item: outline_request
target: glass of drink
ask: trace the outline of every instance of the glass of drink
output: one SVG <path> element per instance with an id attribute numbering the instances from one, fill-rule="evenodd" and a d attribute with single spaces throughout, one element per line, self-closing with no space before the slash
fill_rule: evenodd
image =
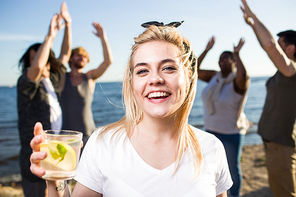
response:
<path id="1" fill-rule="evenodd" d="M 41 143 L 40 148 L 40 152 L 47 152 L 47 157 L 41 161 L 41 168 L 46 169 L 46 174 L 42 178 L 49 180 L 68 180 L 73 178 L 76 174 L 76 170 L 80 154 L 82 137 L 82 133 L 77 131 L 63 130 L 45 130 L 45 140 Z"/>

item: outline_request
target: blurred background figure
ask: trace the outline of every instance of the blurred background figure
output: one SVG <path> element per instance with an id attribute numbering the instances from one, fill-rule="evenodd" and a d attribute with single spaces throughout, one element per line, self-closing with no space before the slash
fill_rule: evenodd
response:
<path id="1" fill-rule="evenodd" d="M 208 83 L 202 92 L 202 98 L 204 105 L 204 129 L 213 134 L 221 140 L 224 146 L 231 175 L 233 182 L 233 186 L 229 189 L 230 196 L 239 196 L 242 183 L 242 176 L 240 166 L 240 160 L 243 144 L 244 136 L 250 125 L 248 120 L 247 120 L 243 110 L 247 96 L 247 91 L 250 81 L 248 74 L 240 58 L 239 53 L 245 41 L 241 38 L 237 46 L 234 46 L 233 52 L 229 51 L 225 51 L 220 55 L 219 62 L 220 71 L 206 70 L 200 68 L 201 63 L 208 52 L 213 46 L 215 42 L 215 38 L 213 36 L 209 41 L 204 51 L 198 59 L 198 78 Z"/>
<path id="2" fill-rule="evenodd" d="M 68 61 L 70 57 L 71 47 L 71 18 L 68 12 L 66 4 L 63 2 L 61 9 L 61 13 L 55 14 L 52 18 L 48 33 L 45 38 L 44 42 L 35 44 L 29 47 L 19 62 L 19 66 L 22 70 L 22 75 L 19 77 L 17 85 L 18 117 L 18 125 L 21 144 L 20 156 L 19 157 L 22 179 L 22 185 L 25 197 L 40 197 L 45 196 L 46 185 L 45 181 L 32 174 L 30 170 L 30 157 L 32 150 L 30 146 L 30 142 L 34 135 L 33 130 L 36 121 L 42 123 L 45 129 L 61 129 L 62 123 L 62 113 L 58 99 L 59 96 L 62 90 L 62 78 L 66 70 L 64 66 Z M 51 47 L 59 29 L 61 29 L 65 25 L 64 37 L 60 57 L 56 59 Z M 65 23 L 61 24 L 63 18 Z"/>
<path id="3" fill-rule="evenodd" d="M 245 21 L 247 24 L 251 26 L 261 46 L 275 66 L 277 71 L 266 83 L 267 93 L 263 111 L 258 126 L 258 132 L 261 136 L 264 143 L 266 158 L 266 166 L 268 171 L 269 183 L 274 196 L 280 197 L 296 196 L 296 184 L 295 180 L 296 172 L 296 143 L 295 139 L 296 133 L 296 127 L 295 123 L 296 115 L 296 78 L 295 71 L 296 67 L 295 63 L 296 59 L 296 31 L 290 30 L 284 31 L 277 34 L 279 37 L 278 42 L 274 39 L 269 31 L 251 10 L 247 4 L 246 0 L 242 0 L 243 5 L 241 8 L 243 12 Z"/>
<path id="4" fill-rule="evenodd" d="M 95 69 L 89 71 L 85 73 L 82 72 L 84 68 L 90 59 L 88 54 L 84 48 L 78 47 L 72 50 L 71 56 L 69 60 L 69 66 L 71 71 L 65 75 L 65 83 L 63 91 L 61 97 L 60 101 L 63 113 L 63 124 L 62 129 L 69 130 L 74 130 L 79 131 L 83 133 L 83 140 L 85 144 L 88 137 L 96 128 L 95 123 L 93 117 L 91 105 L 92 105 L 94 90 L 95 90 L 96 80 L 103 75 L 103 74 L 112 63 L 112 56 L 110 47 L 108 42 L 107 37 L 105 32 L 99 23 L 95 22 L 94 21 L 93 25 L 96 30 L 95 35 L 100 38 L 102 44 L 104 61 Z"/>

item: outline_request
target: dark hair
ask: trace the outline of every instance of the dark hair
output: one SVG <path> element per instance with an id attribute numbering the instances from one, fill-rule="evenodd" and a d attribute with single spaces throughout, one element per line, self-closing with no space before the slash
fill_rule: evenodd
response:
<path id="1" fill-rule="evenodd" d="M 37 51 L 41 45 L 41 43 L 36 43 L 32 45 L 31 45 L 23 55 L 19 61 L 19 67 L 22 71 L 23 73 L 29 66 L 30 68 L 30 58 L 29 54 L 31 50 L 34 50 L 36 53 Z M 58 71 L 61 72 L 64 66 L 59 60 L 55 58 L 55 56 L 54 52 L 50 49 L 49 56 L 47 63 L 50 63 L 50 72 L 54 72 Z"/>
<path id="2" fill-rule="evenodd" d="M 288 30 L 280 32 L 277 35 L 277 36 L 285 38 L 284 39 L 285 44 L 289 45 L 291 44 L 295 46 L 295 48 L 296 50 L 296 31 L 292 30 Z M 294 56 L 296 59 L 296 51 L 295 51 Z"/>
<path id="3" fill-rule="evenodd" d="M 223 55 L 221 54 L 225 54 L 229 55 L 230 58 L 235 61 L 234 55 L 233 52 L 229 51 L 224 51 L 220 54 Z"/>

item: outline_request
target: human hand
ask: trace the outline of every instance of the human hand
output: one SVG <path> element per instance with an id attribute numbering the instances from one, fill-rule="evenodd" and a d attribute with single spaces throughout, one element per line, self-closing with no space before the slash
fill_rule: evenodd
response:
<path id="1" fill-rule="evenodd" d="M 44 174 L 45 176 L 45 170 L 41 168 L 40 163 L 40 161 L 46 158 L 47 157 L 47 153 L 45 152 L 40 152 L 40 144 L 44 141 L 45 135 L 44 130 L 43 132 L 43 127 L 41 123 L 37 122 L 34 127 L 34 138 L 31 140 L 30 145 L 33 151 L 30 158 L 31 165 L 30 168 L 31 172 L 37 176 L 42 177 Z"/>
<path id="2" fill-rule="evenodd" d="M 254 25 L 254 21 L 253 17 L 255 16 L 254 14 L 249 7 L 246 1 L 247 0 L 241 0 L 243 4 L 243 6 L 241 6 L 241 10 L 243 11 L 244 17 L 246 23 L 251 26 Z"/>
<path id="3" fill-rule="evenodd" d="M 104 31 L 102 27 L 99 23 L 95 22 L 93 22 L 93 25 L 96 30 L 96 33 L 94 30 L 93 33 L 100 38 L 103 38 L 104 34 Z"/>
<path id="4" fill-rule="evenodd" d="M 67 7 L 66 2 L 63 2 L 61 8 L 61 14 L 60 14 L 65 21 L 65 23 L 71 23 L 72 21 L 70 14 Z"/>
<path id="5" fill-rule="evenodd" d="M 57 35 L 58 30 L 62 29 L 64 26 L 65 25 L 61 24 L 62 21 L 61 20 L 62 18 L 60 14 L 58 13 L 56 14 L 52 17 L 52 18 L 49 30 L 48 35 L 54 37 Z"/>
<path id="6" fill-rule="evenodd" d="M 208 42 L 208 43 L 205 50 L 208 51 L 212 48 L 215 42 L 215 38 L 213 35 Z"/>
<path id="7" fill-rule="evenodd" d="M 242 38 L 241 38 L 237 46 L 234 45 L 234 53 L 239 53 L 239 52 L 244 44 L 245 42 L 246 41 Z"/>

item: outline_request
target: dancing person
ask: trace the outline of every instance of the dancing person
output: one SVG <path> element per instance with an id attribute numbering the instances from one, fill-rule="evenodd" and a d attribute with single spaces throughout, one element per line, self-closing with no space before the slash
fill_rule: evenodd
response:
<path id="1" fill-rule="evenodd" d="M 36 122 L 37 121 L 42 123 L 45 129 L 61 129 L 62 123 L 62 114 L 58 99 L 62 89 L 61 85 L 62 77 L 66 69 L 64 66 L 67 62 L 70 56 L 71 48 L 71 19 L 65 2 L 62 5 L 60 14 L 55 14 L 52 18 L 48 32 L 43 43 L 37 43 L 30 46 L 22 57 L 19 62 L 19 66 L 22 70 L 22 74 L 19 78 L 17 84 L 18 119 L 18 125 L 21 147 L 19 158 L 22 180 L 21 182 L 25 197 L 35 197 L 45 196 L 46 184 L 44 180 L 32 174 L 30 170 L 30 156 L 32 152 L 30 145 L 30 141 L 34 137 L 32 130 Z M 60 55 L 58 59 L 56 59 L 51 47 L 59 29 L 61 29 L 64 25 L 65 27 L 63 42 Z M 65 23 L 61 24 L 63 18 Z"/>
<path id="2" fill-rule="evenodd" d="M 258 126 L 258 133 L 263 139 L 266 157 L 266 165 L 268 173 L 270 189 L 276 197 L 283 196 L 296 196 L 296 185 L 295 181 L 296 171 L 296 151 L 295 149 L 296 143 L 295 139 L 296 131 L 295 121 L 296 117 L 296 76 L 295 71 L 296 67 L 295 63 L 296 59 L 296 31 L 289 30 L 278 33 L 279 38 L 277 43 L 269 31 L 251 10 L 247 4 L 246 0 L 242 0 L 243 5 L 241 8 L 243 12 L 245 21 L 247 24 L 251 26 L 262 48 L 267 54 L 278 71 L 266 82 L 267 94 L 262 114 Z"/>
<path id="3" fill-rule="evenodd" d="M 197 72 L 196 67 L 196 59 L 189 41 L 185 38 L 173 27 L 150 25 L 144 33 L 140 34 L 135 40 L 124 76 L 123 85 L 123 93 L 126 110 L 125 116 L 119 121 L 96 130 L 90 137 L 83 152 L 79 163 L 76 178 L 77 182 L 71 196 L 188 196 L 213 196 L 226 197 L 226 192 L 232 184 L 225 153 L 222 143 L 213 135 L 188 125 L 188 117 L 192 107 L 196 91 Z M 38 176 L 42 176 L 46 173 L 40 166 L 40 161 L 46 158 L 46 153 L 39 151 L 40 144 L 44 139 L 42 124 L 36 123 L 34 130 L 35 138 L 30 142 L 33 150 L 31 157 L 31 171 Z M 68 196 L 68 189 L 56 189 L 59 184 L 65 184 L 65 181 L 47 181 L 50 195 Z"/>
<path id="4" fill-rule="evenodd" d="M 235 46 L 233 52 L 229 51 L 224 51 L 220 56 L 219 61 L 220 71 L 208 70 L 200 69 L 200 66 L 204 58 L 208 52 L 213 46 L 215 42 L 215 38 L 213 36 L 209 41 L 204 51 L 198 59 L 198 78 L 208 83 L 202 92 L 202 98 L 204 106 L 204 129 L 219 138 L 223 144 L 225 149 L 231 177 L 233 181 L 233 186 L 229 189 L 230 196 L 239 196 L 242 183 L 242 175 L 240 165 L 240 160 L 245 133 L 249 126 L 249 123 L 244 113 L 244 107 L 247 96 L 247 91 L 250 81 L 248 74 L 240 58 L 239 53 L 245 41 L 241 38 L 237 46 Z"/>
<path id="5" fill-rule="evenodd" d="M 62 129 L 71 130 L 76 130 L 83 133 L 84 144 L 86 142 L 88 137 L 96 128 L 95 123 L 93 117 L 91 105 L 92 105 L 94 90 L 95 90 L 96 80 L 103 75 L 103 74 L 112 63 L 112 56 L 107 37 L 105 32 L 99 23 L 95 22 L 94 21 L 93 25 L 96 30 L 95 35 L 101 39 L 103 50 L 104 61 L 100 64 L 98 68 L 91 70 L 86 73 L 83 73 L 83 69 L 89 61 L 89 56 L 85 49 L 81 47 L 78 47 L 72 50 L 71 56 L 69 60 L 69 66 L 71 70 L 69 73 L 66 73 L 65 82 L 64 88 L 61 96 L 60 103 L 62 108 L 63 116 L 63 124 Z"/>

